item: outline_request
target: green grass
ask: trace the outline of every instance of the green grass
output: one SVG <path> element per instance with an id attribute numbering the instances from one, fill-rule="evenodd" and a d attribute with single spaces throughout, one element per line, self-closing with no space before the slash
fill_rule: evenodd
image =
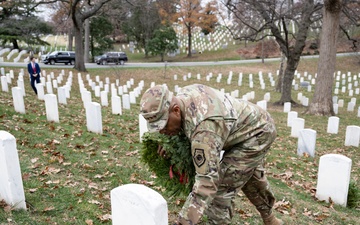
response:
<path id="1" fill-rule="evenodd" d="M 123 110 L 123 115 L 111 115 L 111 107 L 102 107 L 103 135 L 87 132 L 85 113 L 78 87 L 77 71 L 72 70 L 74 75 L 71 96 L 66 105 L 59 105 L 60 123 L 47 122 L 44 102 L 37 100 L 26 77 L 25 82 L 26 95 L 25 100 L 26 114 L 19 114 L 14 111 L 11 93 L 0 92 L 0 130 L 5 130 L 16 137 L 26 200 L 28 204 L 28 211 L 9 210 L 4 204 L 0 204 L 0 224 L 87 224 L 91 220 L 95 224 L 112 224 L 107 215 L 111 214 L 110 191 L 120 185 L 131 183 L 146 184 L 163 194 L 168 203 L 170 222 L 175 219 L 186 196 L 167 197 L 160 187 L 150 186 L 151 173 L 144 164 L 140 161 L 138 127 L 139 97 L 130 110 Z M 120 78 L 120 84 L 124 84 L 131 78 L 135 79 L 135 87 L 140 80 L 144 80 L 147 88 L 152 80 L 158 84 L 167 83 L 172 91 L 175 85 L 183 86 L 187 84 L 198 82 L 205 83 L 228 92 L 239 88 L 240 96 L 250 91 L 256 91 L 254 102 L 261 100 L 266 92 L 271 92 L 271 100 L 268 104 L 268 110 L 275 120 L 278 132 L 278 136 L 268 156 L 266 165 L 268 177 L 277 200 L 275 213 L 288 224 L 359 224 L 360 207 L 346 208 L 315 200 L 314 195 L 316 186 L 319 157 L 325 154 L 332 153 L 341 154 L 353 159 L 351 180 L 358 182 L 360 173 L 359 166 L 360 155 L 358 147 L 344 147 L 346 125 L 360 125 L 360 121 L 355 112 L 346 112 L 346 107 L 339 109 L 340 124 L 339 133 L 335 135 L 326 133 L 327 117 L 304 115 L 305 107 L 296 107 L 291 109 L 298 112 L 300 117 L 305 119 L 305 128 L 310 128 L 317 131 L 316 153 L 315 158 L 297 156 L 297 139 L 290 137 L 290 128 L 286 126 L 286 114 L 282 112 L 282 108 L 271 104 L 280 98 L 280 94 L 275 92 L 266 79 L 266 89 L 251 89 L 245 84 L 249 81 L 245 75 L 241 88 L 237 86 L 237 75 L 241 72 L 246 75 L 253 72 L 255 84 L 259 84 L 257 73 L 260 69 L 266 78 L 268 72 L 276 75 L 277 63 L 197 67 L 168 67 L 165 78 L 163 68 L 134 68 L 92 69 L 88 71 L 92 79 L 98 74 L 103 81 L 109 76 L 111 83 Z M 262 224 L 256 210 L 241 192 L 236 199 L 236 212 L 232 224 Z M 358 62 L 351 58 L 338 58 L 336 70 L 359 74 Z M 300 61 L 298 72 L 316 73 L 317 59 Z M 230 70 L 234 72 L 234 82 L 230 85 L 225 84 Z M 205 75 L 212 72 L 214 76 L 210 82 L 205 82 Z M 46 68 L 47 73 L 59 74 L 61 70 Z M 192 73 L 192 78 L 185 82 L 181 76 Z M 215 78 L 220 72 L 224 77 L 218 84 Z M 7 72 L 11 69 L 18 75 L 20 68 L 5 68 Z M 340 94 L 339 98 L 348 102 L 350 97 Z M 304 95 L 311 98 L 313 93 L 301 90 Z M 197 81 L 196 73 L 201 73 L 202 79 Z M 295 100 L 299 91 L 292 91 Z M 178 75 L 178 81 L 173 80 L 174 73 Z M 92 93 L 93 101 L 100 102 Z M 86 85 L 85 74 L 83 72 L 82 77 Z M 17 84 L 13 79 L 12 86 Z M 65 70 L 67 78 L 69 70 Z"/>

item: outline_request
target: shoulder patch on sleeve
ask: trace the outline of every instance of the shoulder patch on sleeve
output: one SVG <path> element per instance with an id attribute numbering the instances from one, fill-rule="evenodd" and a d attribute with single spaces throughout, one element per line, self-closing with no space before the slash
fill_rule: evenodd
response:
<path id="1" fill-rule="evenodd" d="M 210 159 L 209 153 L 210 149 L 209 145 L 205 144 L 197 143 L 193 143 L 192 146 L 192 159 L 197 173 L 201 174 L 205 174 L 208 172 L 209 166 L 208 164 Z"/>
<path id="2" fill-rule="evenodd" d="M 205 162 L 206 161 L 206 157 L 205 154 L 204 149 L 202 149 L 196 148 L 193 155 L 193 160 L 197 167 L 201 167 Z"/>

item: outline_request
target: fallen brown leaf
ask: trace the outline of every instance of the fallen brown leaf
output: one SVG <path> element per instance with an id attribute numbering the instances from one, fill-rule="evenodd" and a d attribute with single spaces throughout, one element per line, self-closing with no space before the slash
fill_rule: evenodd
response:
<path id="1" fill-rule="evenodd" d="M 43 212 L 50 211 L 55 209 L 55 207 L 51 206 L 47 207 L 43 210 Z"/>

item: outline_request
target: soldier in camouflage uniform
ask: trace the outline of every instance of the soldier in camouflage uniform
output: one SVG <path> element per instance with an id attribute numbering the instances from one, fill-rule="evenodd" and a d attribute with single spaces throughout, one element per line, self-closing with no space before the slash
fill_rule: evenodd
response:
<path id="1" fill-rule="evenodd" d="M 195 183 L 180 213 L 177 224 L 189 225 L 198 224 L 204 213 L 208 218 L 208 224 L 230 224 L 234 213 L 234 198 L 241 189 L 247 197 L 256 207 L 266 225 L 273 225 L 282 224 L 282 221 L 275 217 L 272 210 L 275 199 L 264 173 L 264 158 L 276 136 L 276 129 L 273 121 L 268 112 L 249 102 L 233 98 L 205 85 L 195 84 L 183 87 L 175 97 L 167 88 L 166 85 L 158 85 L 145 91 L 140 102 L 140 112 L 148 122 L 149 132 L 157 131 L 169 135 L 177 135 L 182 129 L 191 142 L 191 151 L 196 172 Z M 159 154 L 163 156 L 164 152 L 160 146 Z M 224 149 L 223 159 L 220 159 L 220 153 Z"/>

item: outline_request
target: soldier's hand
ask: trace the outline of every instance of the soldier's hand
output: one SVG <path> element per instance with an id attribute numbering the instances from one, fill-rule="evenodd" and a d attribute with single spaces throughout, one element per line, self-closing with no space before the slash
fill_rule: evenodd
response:
<path id="1" fill-rule="evenodd" d="M 160 145 L 158 147 L 157 153 L 162 157 L 166 158 L 166 152 L 164 148 Z"/>

